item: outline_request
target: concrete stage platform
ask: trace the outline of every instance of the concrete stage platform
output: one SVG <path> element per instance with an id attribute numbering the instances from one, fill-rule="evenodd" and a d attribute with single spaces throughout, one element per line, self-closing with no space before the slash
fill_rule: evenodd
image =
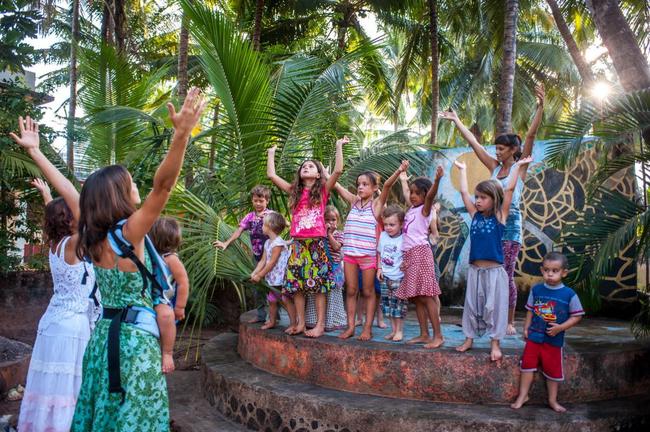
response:
<path id="1" fill-rule="evenodd" d="M 477 339 L 473 349 L 466 353 L 458 353 L 453 349 L 464 340 L 460 322 L 460 311 L 446 310 L 442 317 L 445 344 L 441 349 L 430 350 L 401 343 L 384 341 L 383 337 L 390 330 L 373 327 L 373 341 L 361 342 L 355 339 L 341 340 L 336 337 L 339 332 L 333 332 L 317 339 L 285 335 L 286 318 L 275 330 L 260 330 L 261 324 L 247 324 L 248 314 L 242 316 L 238 341 L 238 352 L 242 359 L 259 369 L 283 377 L 335 390 L 392 398 L 463 404 L 509 404 L 517 394 L 519 374 L 518 364 L 524 343 L 521 336 L 511 336 L 502 341 L 503 360 L 494 364 L 489 358 L 489 338 Z M 579 325 L 567 333 L 564 354 L 564 367 L 566 382 L 561 385 L 559 398 L 562 402 L 581 403 L 650 395 L 650 344 L 635 341 L 630 332 L 628 323 L 615 320 L 585 318 Z M 531 404 L 545 403 L 546 391 L 542 380 L 537 378 L 531 393 Z M 418 334 L 417 322 L 409 318 L 405 324 L 405 340 Z M 520 332 L 524 322 L 519 321 L 516 326 Z"/>

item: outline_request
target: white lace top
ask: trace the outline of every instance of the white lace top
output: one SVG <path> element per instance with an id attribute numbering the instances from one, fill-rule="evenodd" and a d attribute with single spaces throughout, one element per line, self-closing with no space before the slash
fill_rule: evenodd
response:
<path id="1" fill-rule="evenodd" d="M 65 237 L 54 252 L 50 249 L 49 256 L 49 261 L 53 282 L 53 294 L 46 311 L 39 323 L 38 331 L 42 332 L 53 322 L 57 322 L 77 314 L 87 314 L 92 328 L 99 313 L 93 302 L 89 297 L 95 282 L 95 276 L 92 264 L 82 261 L 72 265 L 65 262 L 64 255 L 65 248 L 70 237 Z M 81 284 L 87 271 L 85 284 Z"/>

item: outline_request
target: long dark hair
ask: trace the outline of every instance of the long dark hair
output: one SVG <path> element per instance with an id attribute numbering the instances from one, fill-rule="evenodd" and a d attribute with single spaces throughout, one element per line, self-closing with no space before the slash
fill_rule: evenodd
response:
<path id="1" fill-rule="evenodd" d="M 101 255 L 101 247 L 109 229 L 116 223 L 123 219 L 128 218 L 136 209 L 131 197 L 131 177 L 126 168 L 120 165 L 111 165 L 96 171 L 87 178 L 81 190 L 80 199 L 79 241 L 77 248 L 77 256 L 81 259 L 88 255 L 92 260 L 99 260 Z"/>
<path id="2" fill-rule="evenodd" d="M 309 199 L 311 205 L 315 206 L 321 203 L 322 197 L 322 189 L 325 187 L 326 181 L 324 177 L 324 170 L 321 163 L 316 160 L 309 159 L 302 162 L 298 168 L 295 177 L 291 186 L 291 191 L 289 195 L 289 202 L 291 210 L 295 210 L 301 198 L 304 186 L 301 180 L 300 173 L 304 164 L 311 161 L 315 164 L 320 175 L 311 188 Z"/>
<path id="3" fill-rule="evenodd" d="M 52 247 L 61 241 L 65 237 L 73 234 L 74 230 L 74 221 L 72 212 L 62 197 L 58 197 L 49 202 L 45 207 L 43 229 L 44 239 Z"/>
<path id="4" fill-rule="evenodd" d="M 516 134 L 503 134 L 496 137 L 494 143 L 496 145 L 501 145 L 506 146 L 512 149 L 517 149 L 513 155 L 514 160 L 517 161 L 521 158 L 522 154 L 521 147 L 522 141 L 520 136 Z"/>

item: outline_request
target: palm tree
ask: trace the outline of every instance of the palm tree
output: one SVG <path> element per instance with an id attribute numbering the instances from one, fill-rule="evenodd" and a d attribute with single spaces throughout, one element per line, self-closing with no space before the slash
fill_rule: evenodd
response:
<path id="1" fill-rule="evenodd" d="M 587 63 L 579 49 L 574 38 L 560 9 L 556 0 L 546 0 L 550 8 L 558 30 L 562 36 L 569 52 L 579 72 L 584 85 L 589 85 L 593 80 L 593 73 L 590 67 Z"/>
<path id="2" fill-rule="evenodd" d="M 503 45 L 503 53 L 500 76 L 498 86 L 498 101 L 496 131 L 497 135 L 512 132 L 512 121 L 513 91 L 515 80 L 515 67 L 517 52 L 516 48 L 517 24 L 519 9 L 519 0 L 506 0 Z"/>
<path id="3" fill-rule="evenodd" d="M 256 51 L 260 51 L 260 41 L 261 33 L 262 17 L 264 10 L 264 0 L 256 0 L 255 14 L 254 19 L 254 25 L 252 35 L 252 39 L 253 49 Z"/>
<path id="4" fill-rule="evenodd" d="M 432 110 L 431 121 L 430 144 L 435 147 L 436 143 L 438 122 L 439 100 L 439 79 L 438 72 L 439 66 L 438 43 L 438 28 L 437 5 L 437 0 L 427 0 L 429 20 L 429 32 L 431 52 L 431 102 Z"/>
<path id="5" fill-rule="evenodd" d="M 68 169 L 74 172 L 74 156 L 75 126 L 75 122 L 77 99 L 77 54 L 79 35 L 79 0 L 72 0 L 71 32 L 70 55 L 70 70 L 69 74 L 70 82 L 70 91 L 68 117 L 67 132 L 67 161 Z"/>

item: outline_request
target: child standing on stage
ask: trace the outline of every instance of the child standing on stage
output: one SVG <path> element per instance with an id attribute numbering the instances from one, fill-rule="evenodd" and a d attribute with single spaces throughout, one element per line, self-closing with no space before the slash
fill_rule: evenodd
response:
<path id="1" fill-rule="evenodd" d="M 296 314 L 291 294 L 286 291 L 285 285 L 287 264 L 289 256 L 288 243 L 280 237 L 287 224 L 283 216 L 276 212 L 269 211 L 264 218 L 263 231 L 268 238 L 265 243 L 261 259 L 251 275 L 251 280 L 258 283 L 263 277 L 268 285 L 274 289 L 266 296 L 269 303 L 269 317 L 266 323 L 261 327 L 264 331 L 275 327 L 278 313 L 278 302 L 282 302 L 288 313 L 290 323 L 285 332 L 290 334 L 296 329 Z"/>
<path id="2" fill-rule="evenodd" d="M 154 298 L 154 309 L 156 313 L 156 318 L 160 333 L 163 372 L 168 373 L 174 370 L 173 351 L 176 335 L 176 329 L 175 320 L 181 320 L 185 318 L 185 309 L 189 293 L 189 279 L 186 270 L 177 253 L 182 240 L 181 229 L 176 219 L 165 217 L 157 219 L 149 233 L 150 238 L 156 249 L 162 256 L 172 275 L 176 291 L 175 296 L 175 301 L 173 305 L 159 302 Z"/>
<path id="3" fill-rule="evenodd" d="M 343 233 L 338 230 L 340 216 L 338 210 L 332 204 L 325 207 L 325 221 L 327 229 L 327 238 L 334 276 L 335 287 L 331 289 L 327 295 L 327 304 L 325 324 L 325 329 L 327 332 L 339 330 L 345 327 L 347 322 L 343 296 L 344 278 L 342 262 L 342 257 Z M 308 295 L 307 300 L 305 318 L 307 328 L 312 328 L 316 326 L 317 318 L 315 300 L 313 295 Z"/>
<path id="4" fill-rule="evenodd" d="M 550 252 L 544 258 L 541 269 L 544 282 L 533 287 L 530 292 L 526 306 L 527 313 L 523 331 L 526 343 L 522 357 L 519 395 L 511 407 L 518 410 L 528 399 L 528 393 L 532 383 L 534 375 L 540 365 L 547 384 L 549 406 L 557 412 L 566 412 L 565 408 L 557 402 L 557 398 L 559 382 L 564 380 L 563 368 L 562 349 L 564 342 L 564 332 L 580 322 L 584 313 L 580 300 L 574 291 L 563 284 L 562 280 L 568 273 L 568 260 L 563 254 L 556 252 Z"/>
<path id="5" fill-rule="evenodd" d="M 334 170 L 329 178 L 325 179 L 324 170 L 320 162 L 306 159 L 299 167 L 292 184 L 277 175 L 275 169 L 275 146 L 268 150 L 267 175 L 275 185 L 288 194 L 290 206 L 292 210 L 291 233 L 293 240 L 290 249 L 290 257 L 288 262 L 286 287 L 288 292 L 293 293 L 296 307 L 297 325 L 290 334 L 299 334 L 304 332 L 307 337 L 321 337 L 325 330 L 326 295 L 335 285 L 331 262 L 327 253 L 327 232 L 324 216 L 329 194 L 343 170 L 343 145 L 350 140 L 346 136 L 336 142 L 336 157 Z M 306 294 L 315 294 L 317 317 L 316 327 L 305 332 L 305 298 Z"/>
<path id="6" fill-rule="evenodd" d="M 233 233 L 229 239 L 224 242 L 219 241 L 215 241 L 213 245 L 224 250 L 234 241 L 239 238 L 244 231 L 249 231 L 252 252 L 256 263 L 260 262 L 263 252 L 264 245 L 268 237 L 262 232 L 263 220 L 266 214 L 270 211 L 267 207 L 270 199 L 270 190 L 267 186 L 257 185 L 251 191 L 251 198 L 254 211 L 250 212 L 240 221 L 239 226 Z M 253 298 L 257 311 L 257 316 L 250 320 L 249 323 L 263 322 L 266 318 L 265 303 L 262 296 L 257 290 L 253 290 Z"/>
<path id="7" fill-rule="evenodd" d="M 359 340 L 370 340 L 372 336 L 372 324 L 376 308 L 376 299 L 374 290 L 377 262 L 376 254 L 377 250 L 378 222 L 392 185 L 394 184 L 401 172 L 405 171 L 409 165 L 409 161 L 404 161 L 393 175 L 386 180 L 384 187 L 379 197 L 375 199 L 374 195 L 378 189 L 379 178 L 375 172 L 363 172 L 357 178 L 357 195 L 353 194 L 342 187 L 337 187 L 340 196 L 351 204 L 351 209 L 347 218 L 344 230 L 344 242 L 343 246 L 345 279 L 346 283 L 346 305 L 348 329 L 338 336 L 343 339 L 353 337 L 355 330 L 355 323 L 356 303 L 358 291 L 359 271 L 362 275 L 362 294 L 365 299 L 366 307 L 366 318 Z"/>
<path id="8" fill-rule="evenodd" d="M 505 190 L 497 180 L 488 180 L 481 182 L 476 186 L 475 194 L 476 200 L 472 202 L 468 189 L 466 165 L 458 161 L 454 161 L 460 172 L 460 185 L 463 201 L 472 221 L 470 229 L 470 249 L 469 266 L 462 322 L 463 331 L 467 339 L 456 350 L 462 352 L 469 350 L 472 346 L 475 338 L 487 333 L 491 340 L 491 361 L 497 361 L 501 359 L 500 341 L 506 334 L 508 306 L 508 278 L 503 266 L 503 250 L 501 242 L 512 199 L 514 189 L 521 169 L 533 160 L 529 157 L 520 160 L 513 165 L 511 178 Z"/>
<path id="9" fill-rule="evenodd" d="M 405 275 L 396 294 L 399 299 L 413 301 L 420 310 L 417 315 L 422 335 L 408 342 L 413 343 L 426 342 L 424 348 L 439 348 L 444 342 L 440 321 L 440 307 L 439 296 L 441 292 L 435 273 L 434 257 L 428 240 L 430 227 L 433 218 L 432 207 L 441 179 L 444 174 L 442 167 L 438 166 L 434 183 L 423 177 L 417 178 L 410 184 L 409 193 L 409 200 L 412 206 L 406 213 L 403 228 L 403 260 L 402 269 Z M 431 321 L 434 332 L 433 340 L 428 339 L 428 330 L 427 319 Z"/>
<path id="10" fill-rule="evenodd" d="M 403 273 L 400 267 L 402 263 L 402 245 L 403 241 L 402 230 L 405 213 L 399 206 L 393 205 L 385 208 L 382 215 L 384 230 L 380 236 L 378 244 L 378 267 L 377 276 L 381 285 L 381 305 L 384 315 L 391 321 L 391 331 L 385 338 L 386 340 L 401 341 L 403 337 L 403 325 L 407 310 L 406 302 L 398 298 L 395 293 L 403 278 Z"/>
<path id="11" fill-rule="evenodd" d="M 496 158 L 492 157 L 479 143 L 473 133 L 463 125 L 454 110 L 439 112 L 440 117 L 452 121 L 473 149 L 479 159 L 492 173 L 492 178 L 498 180 L 505 190 L 512 174 L 512 167 L 519 158 L 531 156 L 536 134 L 543 119 L 544 87 L 540 85 L 535 88 L 537 103 L 535 115 L 526 135 L 523 152 L 521 148 L 521 138 L 515 134 L 504 134 L 497 136 L 494 142 L 496 149 Z M 508 276 L 509 292 L 508 326 L 506 334 L 511 335 L 516 333 L 514 325 L 514 316 L 517 299 L 517 288 L 514 281 L 514 272 L 518 256 L 522 243 L 522 219 L 520 209 L 521 195 L 527 169 L 523 168 L 520 172 L 513 195 L 509 216 L 506 222 L 502 243 L 504 254 L 504 267 Z"/>

